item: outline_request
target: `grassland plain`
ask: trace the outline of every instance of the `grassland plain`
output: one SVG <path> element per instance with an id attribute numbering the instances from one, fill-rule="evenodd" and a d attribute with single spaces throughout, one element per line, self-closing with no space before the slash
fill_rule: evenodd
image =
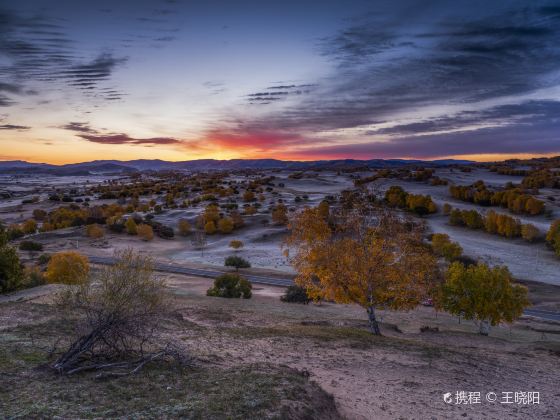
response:
<path id="1" fill-rule="evenodd" d="M 161 327 L 162 341 L 171 338 L 179 341 L 194 361 L 192 365 L 182 369 L 163 363 L 153 364 L 136 375 L 110 380 L 96 380 L 93 374 L 60 377 L 46 367 L 67 342 L 73 321 L 58 317 L 47 296 L 0 304 L 1 335 L 0 342 L 0 404 L 2 416 L 9 418 L 61 417 L 66 418 L 132 417 L 137 418 L 346 418 L 350 419 L 483 418 L 555 419 L 560 409 L 557 385 L 557 367 L 560 354 L 560 327 L 556 324 L 523 319 L 511 327 L 494 328 L 490 337 L 479 337 L 473 324 L 423 307 L 409 313 L 385 312 L 382 316 L 383 338 L 369 335 L 364 311 L 352 305 L 321 304 L 299 305 L 279 302 L 282 289 L 255 285 L 254 297 L 248 301 L 206 297 L 204 293 L 209 284 L 209 280 L 169 274 L 167 280 L 174 297 L 174 317 Z M 503 404 L 457 405 L 444 403 L 442 393 L 462 390 L 486 392 L 535 391 L 540 393 L 540 405 L 509 405 Z M 438 332 L 420 333 L 421 326 L 438 327 Z"/>

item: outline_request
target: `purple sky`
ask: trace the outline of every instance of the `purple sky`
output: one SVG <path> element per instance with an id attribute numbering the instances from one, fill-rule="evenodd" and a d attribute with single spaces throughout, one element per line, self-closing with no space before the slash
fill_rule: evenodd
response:
<path id="1" fill-rule="evenodd" d="M 197 2 L 176 0 L 78 1 L 3 0 L 0 13 L 0 159 L 65 162 L 105 159 L 159 158 L 179 161 L 198 158 L 269 157 L 296 159 L 415 157 L 419 158 L 466 157 L 486 160 L 514 156 L 560 154 L 560 3 L 548 1 L 306 1 L 213 1 Z"/>

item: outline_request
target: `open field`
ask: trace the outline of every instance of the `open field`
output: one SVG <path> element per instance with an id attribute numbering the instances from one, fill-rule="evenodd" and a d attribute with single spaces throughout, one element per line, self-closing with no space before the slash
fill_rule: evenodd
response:
<path id="1" fill-rule="evenodd" d="M 142 242 L 139 238 L 107 232 L 105 238 L 95 241 L 85 237 L 83 228 L 72 228 L 35 235 L 33 239 L 44 243 L 49 251 L 79 247 L 82 252 L 89 255 L 110 256 L 115 249 L 131 246 L 165 261 L 218 266 L 223 264 L 225 257 L 234 253 L 250 261 L 253 267 L 275 270 L 293 274 L 293 270 L 280 247 L 287 231 L 286 226 L 270 224 L 270 213 L 280 199 L 292 213 L 306 206 L 314 206 L 327 197 L 353 188 L 353 179 L 358 176 L 368 176 L 363 172 L 347 174 L 327 171 L 310 172 L 297 179 L 290 177 L 291 171 L 264 171 L 261 176 L 274 175 L 272 191 L 262 190 L 263 201 L 256 214 L 244 216 L 245 225 L 226 235 L 216 234 L 207 236 L 207 244 L 203 252 L 192 244 L 192 238 L 176 236 L 171 240 L 156 239 L 150 243 Z M 560 259 L 542 243 L 529 243 L 521 239 L 510 239 L 449 225 L 446 217 L 438 213 L 425 218 L 431 231 L 448 233 L 453 240 L 460 243 L 467 255 L 494 265 L 506 264 L 515 277 L 525 280 L 560 284 Z M 57 182 L 47 179 L 43 182 L 30 176 L 17 179 L 16 185 L 13 179 L 5 179 L 0 187 L 12 194 L 12 198 L 0 200 L 0 218 L 5 224 L 20 223 L 31 217 L 32 211 L 36 209 L 50 211 L 61 204 L 44 199 L 45 194 L 58 188 L 64 190 L 74 188 L 80 191 L 87 185 L 103 184 L 101 177 L 76 178 L 59 176 Z M 435 186 L 422 182 L 383 178 L 368 185 L 370 189 L 381 192 L 393 185 L 400 185 L 410 193 L 431 195 L 434 201 L 440 208 L 446 202 L 459 209 L 476 209 L 482 213 L 490 209 L 503 213 L 509 213 L 506 209 L 479 206 L 454 199 L 449 195 L 448 186 Z M 470 173 L 450 168 L 437 168 L 433 174 L 455 185 L 469 185 L 481 179 L 488 185 L 502 186 L 509 182 L 519 182 L 521 177 L 501 175 L 482 168 L 473 168 Z M 552 221 L 560 217 L 560 194 L 558 190 L 542 189 L 538 197 L 546 201 L 546 214 L 537 216 L 515 215 L 522 223 L 533 223 L 544 235 Z M 187 220 L 193 227 L 206 206 L 201 204 L 185 208 L 164 209 L 161 213 L 153 215 L 153 220 L 176 229 L 180 219 Z M 243 184 L 259 178 L 254 175 L 231 175 L 221 181 L 225 185 L 231 182 Z M 116 199 L 101 199 L 91 196 L 90 206 L 117 203 Z M 243 201 L 236 198 L 218 198 L 217 204 L 237 203 L 242 209 Z M 242 249 L 234 252 L 228 245 L 233 238 L 245 243 Z M 39 195 L 40 202 L 21 205 L 21 201 Z M 161 203 L 163 197 L 153 196 L 149 197 Z"/>
<path id="2" fill-rule="evenodd" d="M 58 377 L 41 366 L 53 358 L 47 355 L 58 336 L 68 331 L 69 325 L 57 318 L 47 296 L 23 302 L 0 303 L 1 332 L 0 349 L 2 369 L 0 406 L 8 416 L 33 417 L 40 415 L 89 418 L 102 416 L 223 418 L 272 417 L 294 418 L 403 419 L 424 418 L 555 419 L 559 410 L 556 369 L 560 350 L 559 325 L 524 319 L 510 327 L 496 327 L 490 337 L 479 337 L 473 324 L 423 307 L 409 313 L 387 312 L 382 315 L 384 337 L 373 337 L 367 330 L 365 311 L 352 305 L 303 305 L 283 303 L 278 299 L 283 289 L 255 285 L 253 299 L 237 300 L 205 297 L 210 280 L 167 274 L 166 279 L 174 295 L 176 320 L 162 327 L 164 335 L 179 338 L 196 362 L 193 367 L 178 371 L 156 364 L 134 376 L 99 382 L 87 375 L 67 378 Z M 442 393 L 462 390 L 486 392 L 540 391 L 540 404 L 527 406 L 483 402 L 479 405 L 459 406 L 444 403 Z M 438 327 L 438 332 L 420 333 L 421 326 Z"/>

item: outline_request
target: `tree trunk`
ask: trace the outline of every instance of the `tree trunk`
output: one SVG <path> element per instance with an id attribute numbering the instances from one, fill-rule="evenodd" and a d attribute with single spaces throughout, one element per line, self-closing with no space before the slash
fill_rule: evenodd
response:
<path id="1" fill-rule="evenodd" d="M 376 318 L 375 311 L 375 307 L 370 305 L 367 309 L 368 316 L 370 329 L 372 333 L 372 334 L 377 335 L 381 335 L 381 334 L 378 322 Z"/>
<path id="2" fill-rule="evenodd" d="M 490 322 L 487 320 L 481 320 L 479 326 L 479 333 L 482 335 L 488 336 L 490 331 Z"/>

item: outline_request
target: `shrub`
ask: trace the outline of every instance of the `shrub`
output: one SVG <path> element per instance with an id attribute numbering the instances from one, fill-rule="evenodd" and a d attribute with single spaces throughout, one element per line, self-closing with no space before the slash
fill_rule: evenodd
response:
<path id="1" fill-rule="evenodd" d="M 40 286 L 46 284 L 46 280 L 44 275 L 38 267 L 32 267 L 25 270 L 24 286 L 28 288 Z"/>
<path id="2" fill-rule="evenodd" d="M 456 242 L 452 242 L 447 234 L 437 233 L 432 236 L 432 248 L 434 252 L 437 256 L 442 257 L 451 262 L 455 260 L 461 256 L 463 251 L 461 246 Z"/>
<path id="3" fill-rule="evenodd" d="M 231 298 L 238 298 L 242 297 L 245 299 L 251 298 L 252 294 L 252 286 L 250 282 L 237 274 L 228 273 L 221 275 L 215 279 L 214 286 L 207 291 L 208 296 Z"/>
<path id="4" fill-rule="evenodd" d="M 7 231 L 7 236 L 9 240 L 13 240 L 18 239 L 24 236 L 24 232 L 23 231 L 19 225 L 10 225 Z"/>
<path id="5" fill-rule="evenodd" d="M 183 219 L 180 219 L 178 225 L 179 234 L 182 236 L 187 236 L 191 233 L 192 229 L 191 225 L 190 224 L 187 220 Z"/>
<path id="6" fill-rule="evenodd" d="M 550 227 L 547 233 L 546 238 L 547 243 L 549 244 L 558 256 L 560 256 L 560 219 L 553 222 Z"/>
<path id="7" fill-rule="evenodd" d="M 129 217 L 126 222 L 125 224 L 126 230 L 129 235 L 137 235 L 137 225 L 133 217 Z"/>
<path id="8" fill-rule="evenodd" d="M 39 221 L 43 221 L 47 216 L 47 212 L 41 209 L 35 209 L 32 214 L 34 219 L 38 220 Z"/>
<path id="9" fill-rule="evenodd" d="M 229 242 L 229 247 L 233 248 L 235 250 L 241 249 L 244 245 L 244 244 L 242 241 L 238 240 L 233 240 Z"/>
<path id="10" fill-rule="evenodd" d="M 14 248 L 6 244 L 2 245 L 0 239 L 0 293 L 4 293 L 16 290 L 21 287 L 24 276 L 20 261 L 16 251 Z"/>
<path id="11" fill-rule="evenodd" d="M 34 219 L 30 219 L 26 221 L 25 221 L 22 226 L 21 228 L 24 234 L 34 234 L 37 230 L 37 223 Z"/>
<path id="12" fill-rule="evenodd" d="M 246 260 L 238 256 L 228 256 L 225 260 L 225 264 L 223 265 L 230 267 L 235 267 L 237 271 L 240 268 L 250 268 L 251 264 Z"/>
<path id="13" fill-rule="evenodd" d="M 154 235 L 152 227 L 146 224 L 142 224 L 137 227 L 137 233 L 140 238 L 145 241 L 151 241 L 154 237 Z"/>
<path id="14" fill-rule="evenodd" d="M 51 258 L 52 257 L 48 254 L 41 254 L 38 259 L 38 263 L 41 265 L 43 265 L 48 264 Z"/>
<path id="15" fill-rule="evenodd" d="M 104 229 L 100 226 L 96 224 L 86 225 L 86 235 L 89 237 L 93 239 L 98 239 L 103 237 L 104 235 Z"/>
<path id="16" fill-rule="evenodd" d="M 272 212 L 272 220 L 274 224 L 279 225 L 285 225 L 288 223 L 287 208 L 284 204 L 277 204 L 279 205 L 275 206 Z"/>
<path id="17" fill-rule="evenodd" d="M 96 281 L 88 280 L 78 287 L 70 288 L 58 299 L 62 309 L 70 309 L 77 312 L 77 334 L 67 351 L 58 358 L 52 367 L 61 373 L 78 372 L 84 370 L 96 370 L 102 372 L 108 369 L 118 369 L 114 376 L 121 376 L 136 372 L 146 364 L 158 358 L 163 359 L 173 355 L 178 360 L 179 355 L 170 343 L 161 343 L 157 334 L 169 307 L 164 281 L 153 275 L 153 263 L 150 258 L 135 254 L 131 249 L 116 254 L 116 261 L 114 265 L 103 267 L 96 276 Z"/>
<path id="18" fill-rule="evenodd" d="M 216 226 L 214 222 L 215 221 L 209 221 L 205 223 L 204 228 L 204 232 L 207 234 L 214 234 L 216 231 Z"/>
<path id="19" fill-rule="evenodd" d="M 172 239 L 174 236 L 174 232 L 173 228 L 164 225 L 160 225 L 157 230 L 157 232 L 158 236 L 164 239 Z"/>
<path id="20" fill-rule="evenodd" d="M 464 225 L 463 218 L 461 210 L 457 209 L 454 209 L 450 212 L 449 217 L 449 223 L 452 225 L 456 226 L 460 226 Z"/>
<path id="21" fill-rule="evenodd" d="M 46 273 L 46 277 L 49 283 L 60 283 L 70 285 L 83 284 L 87 279 L 89 271 L 89 261 L 85 256 L 73 251 L 64 251 L 53 255 L 49 261 Z"/>
<path id="22" fill-rule="evenodd" d="M 297 285 L 292 285 L 287 288 L 285 292 L 281 297 L 281 301 L 291 303 L 299 303 L 308 304 L 311 300 L 307 294 L 305 288 Z"/>
<path id="23" fill-rule="evenodd" d="M 443 214 L 447 216 L 448 215 L 450 214 L 452 210 L 452 206 L 448 203 L 445 203 L 442 208 L 442 210 Z"/>
<path id="24" fill-rule="evenodd" d="M 523 224 L 521 227 L 521 235 L 523 239 L 529 242 L 533 242 L 539 238 L 540 237 L 540 233 L 539 229 L 535 226 L 531 224 Z"/>
<path id="25" fill-rule="evenodd" d="M 19 246 L 19 249 L 23 251 L 42 251 L 44 246 L 40 243 L 32 241 L 22 241 Z"/>
<path id="26" fill-rule="evenodd" d="M 231 218 L 227 217 L 223 217 L 225 218 L 220 219 L 218 223 L 218 228 L 221 233 L 228 234 L 232 232 L 234 227 L 234 224 Z"/>

